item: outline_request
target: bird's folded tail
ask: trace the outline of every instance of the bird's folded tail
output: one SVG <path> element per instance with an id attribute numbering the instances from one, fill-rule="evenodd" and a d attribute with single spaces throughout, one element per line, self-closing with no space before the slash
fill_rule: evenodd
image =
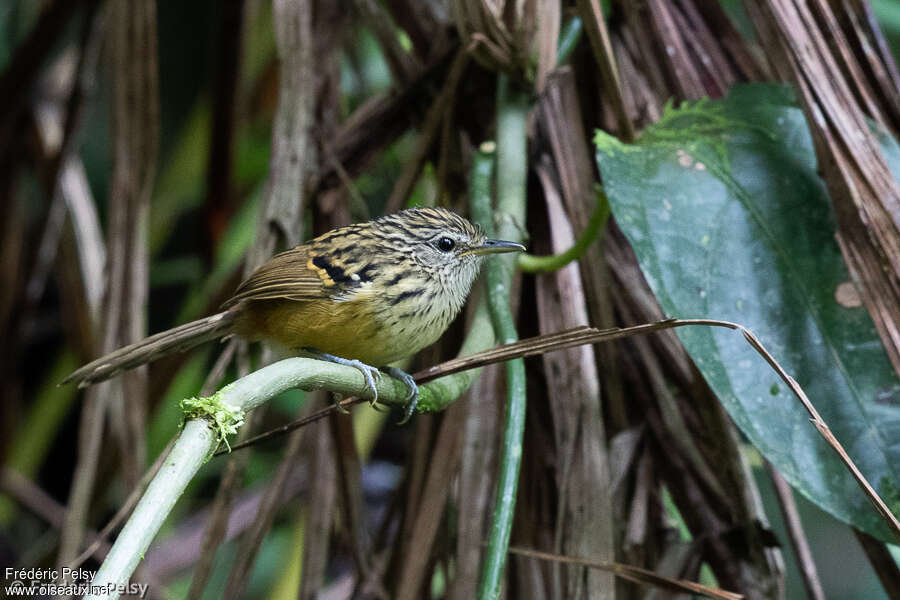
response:
<path id="1" fill-rule="evenodd" d="M 166 354 L 185 351 L 197 345 L 232 333 L 236 314 L 234 311 L 225 311 L 156 334 L 107 354 L 81 367 L 66 377 L 62 383 L 77 382 L 81 388 L 110 378 L 122 372 L 152 361 Z"/>

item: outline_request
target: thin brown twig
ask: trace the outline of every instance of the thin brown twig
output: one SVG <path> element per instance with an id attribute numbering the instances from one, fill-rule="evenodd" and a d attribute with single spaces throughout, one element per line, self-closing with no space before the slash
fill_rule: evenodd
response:
<path id="1" fill-rule="evenodd" d="M 586 30 L 596 63 L 599 68 L 604 86 L 608 91 L 622 139 L 627 142 L 633 140 L 635 135 L 633 124 L 627 113 L 621 81 L 601 5 L 600 0 L 578 0 L 576 5 Z"/>
<path id="2" fill-rule="evenodd" d="M 25 105 L 33 88 L 39 77 L 41 67 L 57 46 L 57 42 L 72 18 L 86 0 L 58 0 L 49 4 L 42 12 L 37 22 L 23 41 L 16 48 L 0 78 L 0 148 L 7 149 L 4 153 L 19 145 L 8 143 L 22 109 Z M 99 0 L 89 0 L 95 4 Z"/>
<path id="3" fill-rule="evenodd" d="M 344 188 L 347 192 L 350 198 L 352 215 L 360 220 L 369 220 L 371 216 L 368 205 L 360 192 L 358 187 L 350 175 L 339 161 L 329 141 L 323 138 L 320 142 L 326 159 L 334 170 Z"/>
<path id="4" fill-rule="evenodd" d="M 104 382 L 91 388 L 87 392 L 80 418 L 78 434 L 78 459 L 75 467 L 65 520 L 61 528 L 58 564 L 61 566 L 70 562 L 78 553 L 86 526 L 86 521 L 90 497 L 93 491 L 96 475 L 96 466 L 100 459 L 103 430 L 105 421 L 106 400 L 110 395 L 110 387 L 118 383 L 114 382 Z"/>
<path id="5" fill-rule="evenodd" d="M 356 9 L 361 13 L 363 19 L 378 42 L 385 60 L 394 80 L 401 85 L 407 85 L 421 71 L 422 67 L 417 56 L 404 50 L 400 43 L 396 28 L 390 16 L 381 4 L 374 0 L 355 0 L 354 4 Z"/>
<path id="6" fill-rule="evenodd" d="M 459 468 L 456 507 L 457 520 L 455 579 L 449 588 L 447 596 L 448 600 L 467 600 L 475 597 L 478 581 L 478 570 L 482 556 L 481 540 L 485 538 L 487 518 L 496 480 L 498 444 L 502 431 L 501 412 L 505 399 L 496 392 L 502 384 L 503 370 L 496 366 L 487 368 L 475 381 L 460 401 L 469 403 L 462 427 L 462 448 Z"/>
<path id="7" fill-rule="evenodd" d="M 346 413 L 350 406 L 369 401 L 363 398 L 350 397 L 321 409 L 319 409 L 309 415 L 291 422 L 248 439 L 240 443 L 231 445 L 231 452 L 249 447 L 273 438 L 279 437 L 299 428 L 310 424 L 328 416 L 334 412 L 342 412 Z M 229 450 L 226 447 L 214 453 L 213 457 L 229 454 Z"/>
<path id="8" fill-rule="evenodd" d="M 825 596 L 812 554 L 797 507 L 790 484 L 780 475 L 770 462 L 766 461 L 766 467 L 769 472 L 773 482 L 777 499 L 782 512 L 783 519 L 796 556 L 809 600 L 824 600 Z"/>
<path id="9" fill-rule="evenodd" d="M 765 348 L 756 336 L 742 325 L 726 321 L 710 319 L 672 319 L 624 328 L 612 328 L 601 330 L 589 327 L 582 327 L 554 334 L 534 337 L 494 348 L 465 357 L 450 360 L 419 372 L 413 376 L 417 383 L 423 383 L 450 374 L 508 360 L 538 355 L 553 351 L 585 344 L 594 344 L 632 336 L 685 326 L 705 325 L 740 330 L 746 340 L 769 364 L 799 400 L 810 415 L 812 423 L 833 449 L 894 534 L 900 539 L 900 523 L 849 456 L 797 382 L 793 379 Z M 267 432 L 231 449 L 236 450 L 302 426 L 321 418 L 340 408 L 344 409 L 363 400 L 351 398 L 292 423 L 284 425 L 275 433 Z"/>
<path id="10" fill-rule="evenodd" d="M 214 393 L 224 377 L 225 373 L 235 354 L 237 345 L 242 341 L 236 338 L 231 338 L 226 344 L 225 348 L 221 351 L 201 388 L 200 396 L 208 396 Z"/>
<path id="11" fill-rule="evenodd" d="M 338 418 L 336 413 L 332 412 L 329 422 L 337 471 L 337 481 L 343 515 L 345 519 L 351 553 L 361 580 L 366 579 L 371 569 L 371 540 L 365 525 L 366 519 L 365 503 L 363 498 L 362 479 L 361 473 L 362 465 L 354 438 L 352 422 Z"/>
<path id="12" fill-rule="evenodd" d="M 403 540 L 399 576 L 393 596 L 399 600 L 409 600 L 422 597 L 423 588 L 429 581 L 428 575 L 435 542 L 448 500 L 451 494 L 451 488 L 461 455 L 462 438 L 461 434 L 465 417 L 465 406 L 456 404 L 449 408 L 441 423 L 433 450 L 433 456 L 428 465 L 417 508 L 408 518 L 412 519 L 409 538 Z"/>
<path id="13" fill-rule="evenodd" d="M 514 343 L 500 346 L 468 356 L 457 358 L 423 370 L 414 375 L 417 382 L 424 383 L 447 375 L 497 362 L 519 358 L 541 355 L 547 352 L 568 348 L 584 344 L 593 344 L 688 325 L 708 325 L 726 327 L 732 329 L 740 329 L 741 325 L 723 321 L 699 319 L 668 319 L 652 323 L 622 328 L 599 329 L 591 327 L 581 327 L 545 336 L 537 336 Z"/>
<path id="14" fill-rule="evenodd" d="M 290 437 L 282 459 L 264 491 L 256 517 L 239 547 L 237 557 L 229 576 L 224 597 L 228 600 L 236 599 L 242 595 L 248 583 L 250 573 L 266 533 L 270 529 L 276 514 L 281 505 L 280 500 L 289 476 L 301 454 L 304 431 L 295 431 Z"/>
<path id="15" fill-rule="evenodd" d="M 104 317 L 111 343 L 103 349 L 107 352 L 144 338 L 147 334 L 145 309 L 149 295 L 149 251 L 146 244 L 151 196 L 154 185 L 159 144 L 159 103 L 156 2 L 149 0 L 127 4 L 111 3 L 109 16 L 110 40 L 106 47 L 113 74 L 112 131 L 113 166 L 109 191 L 110 207 L 109 247 L 110 255 L 107 293 L 110 310 Z M 109 418 L 119 451 L 122 474 L 128 488 L 136 486 L 146 466 L 146 435 L 148 372 L 145 367 L 122 374 L 120 393 L 109 402 Z"/>
<path id="16" fill-rule="evenodd" d="M 76 159 L 74 150 L 77 145 L 77 134 L 81 124 L 85 101 L 94 86 L 97 66 L 101 52 L 106 11 L 98 10 L 97 4 L 90 4 L 82 28 L 79 52 L 72 71 L 70 81 L 54 81 L 53 88 L 68 89 L 68 100 L 55 99 L 49 108 L 42 105 L 36 106 L 33 112 L 36 132 L 47 164 L 47 185 L 51 198 L 51 206 L 34 269 L 26 287 L 26 298 L 29 303 L 36 304 L 41 298 L 54 261 L 57 255 L 59 240 L 63 233 L 63 225 L 69 210 L 64 192 L 63 177 L 66 170 L 71 168 L 70 162 Z M 54 73 L 71 58 L 63 54 L 53 68 Z"/>
<path id="17" fill-rule="evenodd" d="M 254 245 L 248 253 L 245 265 L 245 276 L 272 256 L 280 241 L 289 247 L 299 244 L 308 191 L 314 188 L 318 177 L 317 168 L 319 158 L 313 134 L 317 98 L 313 10 L 314 3 L 309 0 L 278 0 L 272 3 L 275 39 L 280 61 L 278 103 L 272 127 L 272 145 L 266 195 Z"/>
<path id="18" fill-rule="evenodd" d="M 797 397 L 810 415 L 812 423 L 837 454 L 874 506 L 879 514 L 887 524 L 897 538 L 900 539 L 900 522 L 887 506 L 865 477 L 859 470 L 818 412 L 801 387 L 781 366 L 763 346 L 757 337 L 747 329 L 740 327 L 742 333 L 747 341 L 765 359 Z"/>
<path id="19" fill-rule="evenodd" d="M 539 559 L 583 566 L 612 573 L 618 577 L 637 583 L 650 585 L 675 592 L 699 594 L 711 598 L 726 600 L 739 600 L 745 597 L 741 594 L 731 592 L 689 581 L 665 577 L 643 568 L 614 562 L 596 561 L 588 559 L 567 556 L 518 547 L 510 546 L 508 551 L 512 554 Z"/>
<path id="20" fill-rule="evenodd" d="M 412 191 L 431 148 L 438 134 L 444 115 L 452 107 L 456 92 L 469 63 L 469 55 L 465 48 L 460 48 L 450 68 L 444 87 L 429 109 L 422 127 L 422 132 L 418 137 L 413 157 L 409 160 L 400 177 L 395 184 L 387 201 L 385 212 L 395 212 L 403 206 Z"/>
<path id="21" fill-rule="evenodd" d="M 357 108 L 340 126 L 333 136 L 331 147 L 337 160 L 351 177 L 356 177 L 365 170 L 379 153 L 405 133 L 420 117 L 420 112 L 409 107 L 417 107 L 431 97 L 431 90 L 445 79 L 450 65 L 460 45 L 455 42 L 435 53 L 433 58 L 408 86 L 394 90 L 389 94 L 369 99 Z M 322 164 L 316 191 L 320 193 L 341 183 L 332 166 L 326 162 Z"/>
<path id="22" fill-rule="evenodd" d="M 603 347 L 586 345 L 542 356 L 547 387 L 558 400 L 548 406 L 551 416 L 549 430 L 553 433 L 556 449 L 554 453 L 559 495 L 552 550 L 559 554 L 578 554 L 605 560 L 615 560 L 615 529 L 609 475 L 609 448 L 606 442 L 606 432 L 610 427 L 601 404 L 601 383 L 597 361 L 598 350 Z M 546 333 L 589 324 L 587 287 L 577 264 L 571 264 L 536 278 L 535 283 L 539 332 Z M 533 233 L 538 245 L 541 237 L 548 237 L 546 249 L 558 255 L 575 242 L 575 220 L 564 207 L 561 191 L 553 182 L 548 160 L 543 160 L 535 166 L 544 191 L 546 222 L 545 232 L 539 224 Z M 611 574 L 555 564 L 553 568 L 554 597 L 571 596 L 596 597 L 601 590 L 613 589 L 615 583 Z"/>
<path id="23" fill-rule="evenodd" d="M 297 598 L 301 600 L 313 600 L 319 597 L 319 593 L 325 585 L 328 565 L 332 550 L 332 529 L 337 508 L 338 474 L 334 458 L 335 452 L 329 423 L 322 423 L 310 433 L 314 436 L 312 452 L 307 454 L 306 458 L 309 477 L 309 488 L 306 507 L 302 556 L 302 569 Z M 306 401 L 315 406 L 329 401 L 327 392 L 318 392 L 308 396 Z"/>

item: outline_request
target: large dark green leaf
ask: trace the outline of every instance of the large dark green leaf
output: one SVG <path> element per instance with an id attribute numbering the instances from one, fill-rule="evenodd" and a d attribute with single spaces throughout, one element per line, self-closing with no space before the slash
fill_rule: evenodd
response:
<path id="1" fill-rule="evenodd" d="M 679 318 L 704 317 L 735 321 L 752 329 L 777 359 L 799 382 L 854 460 L 895 512 L 900 512 L 900 387 L 865 309 L 845 306 L 836 300 L 835 290 L 849 278 L 834 237 L 835 226 L 826 189 L 817 175 L 812 142 L 804 117 L 785 87 L 756 85 L 735 87 L 726 99 L 667 109 L 663 120 L 645 131 L 636 145 L 626 146 L 604 133 L 597 134 L 597 159 L 615 218 L 634 248 L 644 274 L 666 313 Z M 798 490 L 838 518 L 885 540 L 895 541 L 851 476 L 812 426 L 798 401 L 737 332 L 715 328 L 692 327 L 677 330 L 682 342 L 741 430 Z M 892 149 L 889 159 L 898 159 L 896 143 L 883 139 Z"/>

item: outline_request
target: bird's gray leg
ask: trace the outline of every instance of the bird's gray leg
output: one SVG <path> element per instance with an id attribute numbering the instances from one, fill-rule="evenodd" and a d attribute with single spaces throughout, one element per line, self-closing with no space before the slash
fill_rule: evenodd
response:
<path id="1" fill-rule="evenodd" d="M 378 393 L 375 384 L 375 380 L 380 374 L 379 369 L 355 359 L 347 359 L 323 352 L 311 347 L 306 347 L 301 349 L 310 355 L 323 360 L 337 364 L 354 367 L 360 371 L 363 375 L 366 383 L 366 387 L 372 391 L 373 396 L 370 403 L 374 409 L 378 397 Z"/>
<path id="2" fill-rule="evenodd" d="M 418 402 L 419 393 L 417 384 L 411 375 L 400 369 L 395 367 L 382 367 L 381 369 L 390 376 L 401 380 L 408 386 L 409 391 L 405 399 L 407 402 L 406 412 L 404 418 L 397 424 L 401 425 L 408 422 L 412 415 Z"/>

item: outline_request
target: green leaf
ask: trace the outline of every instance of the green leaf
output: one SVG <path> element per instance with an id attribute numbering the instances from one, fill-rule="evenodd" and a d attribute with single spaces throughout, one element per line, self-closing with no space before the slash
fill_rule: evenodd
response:
<path id="1" fill-rule="evenodd" d="M 816 172 L 816 161 L 808 127 L 788 88 L 770 85 L 734 87 L 728 97 L 719 101 L 705 100 L 676 109 L 668 107 L 661 121 L 644 132 L 636 145 L 626 146 L 604 133 L 596 134 L 597 159 L 614 216 L 636 252 L 643 273 L 668 316 L 687 318 L 705 317 L 738 322 L 752 329 L 776 358 L 801 385 L 858 466 L 896 513 L 900 504 L 900 387 L 865 308 L 842 306 L 835 298 L 836 287 L 850 279 L 834 238 L 835 225 L 827 192 Z M 680 328 L 677 333 L 693 359 L 740 429 L 797 489 L 832 515 L 886 541 L 893 538 L 849 473 L 810 423 L 807 414 L 771 369 L 737 332 L 716 328 Z M 881 139 L 892 146 L 888 160 L 899 161 L 895 142 Z"/>

